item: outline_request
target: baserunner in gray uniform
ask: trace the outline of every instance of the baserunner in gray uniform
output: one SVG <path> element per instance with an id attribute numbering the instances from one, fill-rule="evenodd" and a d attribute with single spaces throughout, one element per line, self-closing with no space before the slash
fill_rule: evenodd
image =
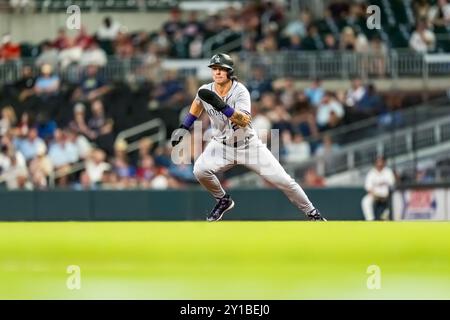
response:
<path id="1" fill-rule="evenodd" d="M 246 87 L 233 76 L 234 65 L 230 56 L 221 52 L 212 57 L 209 66 L 212 70 L 213 82 L 205 85 L 201 86 L 191 106 L 188 114 L 179 128 L 172 135 L 172 146 L 176 146 L 198 118 L 204 109 L 208 114 L 213 132 L 213 137 L 203 152 L 196 161 L 194 167 L 194 174 L 198 180 L 217 200 L 217 204 L 207 217 L 207 221 L 216 221 L 222 219 L 223 214 L 234 207 L 234 202 L 225 191 L 215 173 L 227 170 L 237 164 L 244 165 L 257 173 L 270 183 L 283 191 L 290 200 L 295 205 L 311 220 L 325 220 L 311 202 L 301 187 L 286 172 L 279 162 L 258 137 L 251 125 L 251 97 Z"/>

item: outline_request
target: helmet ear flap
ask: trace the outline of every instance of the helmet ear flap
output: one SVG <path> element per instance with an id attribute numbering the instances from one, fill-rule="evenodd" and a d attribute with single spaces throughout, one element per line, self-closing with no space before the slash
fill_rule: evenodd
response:
<path id="1" fill-rule="evenodd" d="M 231 79 L 232 75 L 233 77 L 234 70 L 228 69 L 227 72 L 227 78 L 230 79 Z"/>

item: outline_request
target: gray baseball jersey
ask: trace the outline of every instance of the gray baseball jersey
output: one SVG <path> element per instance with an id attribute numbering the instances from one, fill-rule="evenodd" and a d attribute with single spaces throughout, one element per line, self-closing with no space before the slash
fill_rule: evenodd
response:
<path id="1" fill-rule="evenodd" d="M 216 110 L 209 104 L 200 99 L 197 94 L 196 99 L 201 102 L 211 121 L 211 126 L 214 131 L 214 139 L 221 142 L 230 142 L 234 139 L 235 131 L 240 128 L 231 122 L 222 112 Z M 251 114 L 251 100 L 249 92 L 243 84 L 234 80 L 231 87 L 224 100 L 229 106 L 244 113 Z M 247 127 L 241 129 L 239 133 L 239 140 L 242 138 L 250 138 L 257 135 L 256 134 L 250 123 Z M 207 89 L 219 94 L 215 91 L 214 82 L 202 85 L 199 89 Z"/>

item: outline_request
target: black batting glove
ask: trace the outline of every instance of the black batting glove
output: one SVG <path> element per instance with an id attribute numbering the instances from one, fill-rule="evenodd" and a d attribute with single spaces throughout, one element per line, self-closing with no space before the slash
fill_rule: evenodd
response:
<path id="1" fill-rule="evenodd" d="M 204 101 L 211 105 L 215 109 L 219 111 L 221 111 L 225 109 L 227 105 L 217 94 L 210 90 L 206 89 L 200 89 L 198 93 L 198 96 Z"/>
<path id="2" fill-rule="evenodd" d="M 172 147 L 174 147 L 180 143 L 183 139 L 185 134 L 186 135 L 188 133 L 188 129 L 186 126 L 182 125 L 180 125 L 180 127 L 173 131 L 171 138 L 171 143 Z"/>

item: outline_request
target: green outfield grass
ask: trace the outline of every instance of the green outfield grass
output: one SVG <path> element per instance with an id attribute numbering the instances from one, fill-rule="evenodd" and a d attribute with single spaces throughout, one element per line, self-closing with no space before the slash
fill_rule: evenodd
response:
<path id="1" fill-rule="evenodd" d="M 124 222 L 0 223 L 0 299 L 247 299 L 450 299 L 450 223 L 444 222 L 329 222 L 325 223 L 303 222 L 222 222 L 217 223 L 195 222 Z M 66 286 L 68 265 L 78 265 L 81 270 L 81 290 L 69 290 Z M 377 265 L 381 271 L 381 289 L 372 290 L 367 289 L 367 267 Z"/>

